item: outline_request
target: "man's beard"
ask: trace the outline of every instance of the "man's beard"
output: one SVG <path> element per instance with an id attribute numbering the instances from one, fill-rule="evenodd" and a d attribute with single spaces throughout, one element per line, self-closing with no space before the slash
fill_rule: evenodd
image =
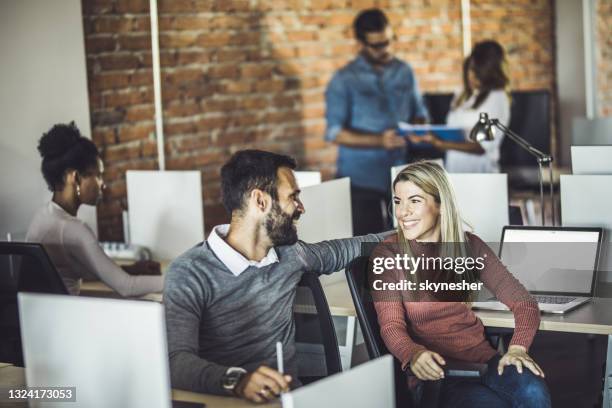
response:
<path id="1" fill-rule="evenodd" d="M 391 55 L 388 53 L 383 57 L 376 58 L 367 52 L 363 51 L 365 52 L 362 52 L 363 57 L 372 65 L 379 67 L 382 67 L 390 63 L 392 59 Z"/>
<path id="2" fill-rule="evenodd" d="M 278 246 L 291 245 L 297 242 L 298 238 L 296 228 L 293 221 L 299 219 L 300 214 L 297 210 L 292 214 L 286 214 L 280 207 L 277 201 L 273 201 L 272 208 L 265 221 L 265 225 L 268 235 L 272 242 L 273 246 Z"/>

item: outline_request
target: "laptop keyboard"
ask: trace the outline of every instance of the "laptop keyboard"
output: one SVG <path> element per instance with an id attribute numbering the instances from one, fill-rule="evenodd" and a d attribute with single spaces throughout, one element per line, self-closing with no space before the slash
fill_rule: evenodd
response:
<path id="1" fill-rule="evenodd" d="M 564 304 L 569 303 L 576 299 L 575 297 L 560 296 L 540 295 L 533 295 L 533 296 L 538 303 L 545 304 Z"/>

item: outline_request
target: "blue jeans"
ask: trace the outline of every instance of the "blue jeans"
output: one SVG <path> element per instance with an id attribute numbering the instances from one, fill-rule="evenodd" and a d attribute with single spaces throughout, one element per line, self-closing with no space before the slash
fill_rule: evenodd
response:
<path id="1" fill-rule="evenodd" d="M 477 380 L 449 378 L 444 381 L 441 393 L 441 406 L 445 408 L 488 408 L 492 407 L 523 408 L 551 408 L 551 403 L 549 392 L 544 380 L 534 374 L 527 368 L 523 367 L 523 373 L 519 374 L 515 366 L 505 366 L 502 376 L 498 375 L 497 368 L 501 356 L 497 355 L 488 361 L 488 374 Z"/>

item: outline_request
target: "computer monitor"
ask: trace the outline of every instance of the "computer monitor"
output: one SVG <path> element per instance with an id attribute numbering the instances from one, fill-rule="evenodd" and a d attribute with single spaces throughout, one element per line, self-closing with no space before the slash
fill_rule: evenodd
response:
<path id="1" fill-rule="evenodd" d="M 503 229 L 501 241 L 500 258 L 512 274 L 532 293 L 561 294 L 569 294 L 579 296 L 592 296 L 595 288 L 600 246 L 603 232 L 602 228 L 539 227 L 507 226 Z"/>
<path id="2" fill-rule="evenodd" d="M 571 152 L 572 174 L 577 175 L 612 175 L 612 160 L 609 159 L 612 157 L 612 145 L 601 145 L 597 146 L 571 146 Z"/>
<path id="3" fill-rule="evenodd" d="M 18 300 L 24 351 L 26 380 L 29 387 L 75 387 L 76 401 L 60 405 L 81 408 L 131 407 L 136 408 L 171 408 L 169 368 L 163 305 L 153 302 L 38 294 L 20 293 Z"/>

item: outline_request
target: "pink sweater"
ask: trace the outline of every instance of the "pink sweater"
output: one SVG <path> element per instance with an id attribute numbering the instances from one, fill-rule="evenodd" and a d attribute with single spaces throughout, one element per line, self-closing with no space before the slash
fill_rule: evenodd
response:
<path id="1" fill-rule="evenodd" d="M 483 325 L 468 305 L 458 302 L 430 302 L 374 301 L 381 330 L 381 335 L 387 347 L 394 356 L 400 360 L 404 369 L 408 366 L 413 355 L 418 351 L 427 349 L 438 353 L 445 357 L 468 362 L 484 363 L 497 354 L 485 338 Z M 540 319 L 538 305 L 522 285 L 507 269 L 491 249 L 476 235 L 468 233 L 467 235 L 473 257 L 483 256 L 485 267 L 480 273 L 480 279 L 489 290 L 514 313 L 515 328 L 511 343 L 529 348 L 539 325 Z M 427 252 L 427 244 L 410 241 L 411 250 L 416 254 Z M 398 243 L 397 234 L 385 239 L 385 243 Z M 386 273 L 395 273 L 398 280 L 403 277 L 402 271 L 391 271 Z"/>

